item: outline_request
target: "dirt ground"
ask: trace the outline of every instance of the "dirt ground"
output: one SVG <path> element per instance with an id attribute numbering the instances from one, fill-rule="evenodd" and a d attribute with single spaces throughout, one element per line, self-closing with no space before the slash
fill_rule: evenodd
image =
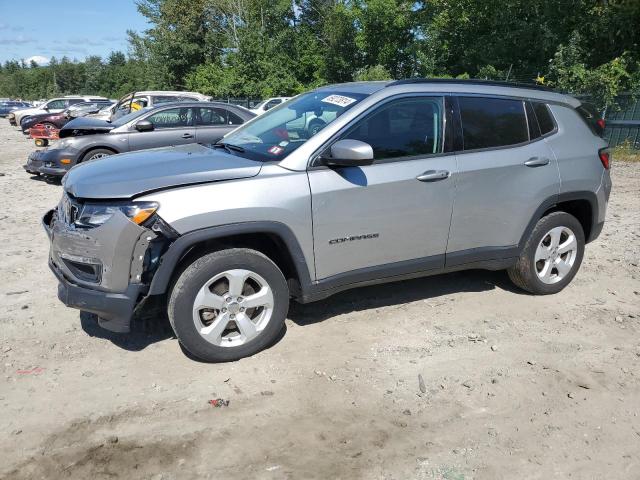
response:
<path id="1" fill-rule="evenodd" d="M 39 223 L 42 214 L 58 202 L 62 187 L 29 177 L 21 167 L 34 144 L 0 118 L 0 357 L 0 479 L 199 479 L 203 478 L 290 479 L 622 479 L 640 478 L 640 164 L 613 163 L 614 188 L 602 237 L 587 247 L 582 268 L 572 284 L 559 295 L 535 298 L 513 288 L 504 272 L 473 271 L 355 290 L 312 305 L 292 305 L 283 338 L 271 349 L 233 364 L 204 364 L 188 358 L 165 327 L 137 324 L 132 335 L 111 334 L 98 328 L 93 317 L 65 307 L 56 299 L 56 281 L 47 268 L 47 239 Z M 213 407 L 207 401 L 218 398 L 230 401 L 227 407 Z"/>

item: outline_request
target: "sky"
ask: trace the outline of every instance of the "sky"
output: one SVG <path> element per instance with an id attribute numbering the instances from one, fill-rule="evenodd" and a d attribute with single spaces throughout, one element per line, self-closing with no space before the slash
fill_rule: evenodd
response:
<path id="1" fill-rule="evenodd" d="M 81 60 L 90 55 L 98 55 L 105 57 L 113 50 L 127 51 L 127 30 L 142 31 L 149 27 L 145 18 L 138 13 L 134 0 L 62 0 L 46 2 L 34 0 L 0 0 L 0 62 L 13 59 L 28 61 L 34 57 L 39 64 L 44 64 L 53 56 L 60 58 L 65 55 L 70 58 Z"/>

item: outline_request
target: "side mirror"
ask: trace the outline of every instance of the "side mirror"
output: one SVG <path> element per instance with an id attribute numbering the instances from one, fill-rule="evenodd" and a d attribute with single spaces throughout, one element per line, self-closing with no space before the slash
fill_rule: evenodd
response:
<path id="1" fill-rule="evenodd" d="M 153 131 L 154 129 L 154 124 L 147 120 L 142 120 L 138 122 L 137 122 L 135 126 L 136 130 L 140 132 Z"/>
<path id="2" fill-rule="evenodd" d="M 368 144 L 359 140 L 346 139 L 338 141 L 331 146 L 331 158 L 323 157 L 321 160 L 324 165 L 332 167 L 364 166 L 372 164 L 374 159 L 373 148 Z"/>

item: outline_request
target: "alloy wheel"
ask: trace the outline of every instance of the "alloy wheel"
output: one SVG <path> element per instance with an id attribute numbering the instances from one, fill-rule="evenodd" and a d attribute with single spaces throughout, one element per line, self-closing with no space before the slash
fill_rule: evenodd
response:
<path id="1" fill-rule="evenodd" d="M 543 236 L 536 250 L 534 261 L 536 273 L 539 279 L 546 284 L 553 284 L 558 282 L 565 278 L 571 271 L 577 257 L 578 249 L 578 245 L 576 237 L 573 231 L 567 227 L 560 226 L 552 229 Z"/>
<path id="2" fill-rule="evenodd" d="M 202 286 L 195 297 L 193 308 L 193 320 L 197 331 L 205 340 L 217 346 L 224 347 L 234 347 L 243 345 L 255 338 L 263 331 L 271 319 L 274 305 L 274 299 L 272 289 L 263 277 L 254 272 L 243 269 L 233 269 L 221 273 L 213 277 Z"/>

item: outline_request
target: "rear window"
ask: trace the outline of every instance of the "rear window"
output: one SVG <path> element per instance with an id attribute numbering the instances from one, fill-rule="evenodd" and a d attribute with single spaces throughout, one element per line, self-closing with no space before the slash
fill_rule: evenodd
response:
<path id="1" fill-rule="evenodd" d="M 576 108 L 576 110 L 584 121 L 586 122 L 590 129 L 595 135 L 602 136 L 604 132 L 604 130 L 601 124 L 602 117 L 595 107 L 587 103 L 583 103 L 583 104 Z"/>
<path id="2" fill-rule="evenodd" d="M 538 102 L 533 102 L 533 107 L 538 123 L 540 129 L 541 135 L 545 135 L 551 132 L 555 129 L 555 125 L 552 117 L 548 107 L 546 104 Z"/>
<path id="3" fill-rule="evenodd" d="M 524 105 L 521 100 L 475 97 L 460 97 L 459 101 L 464 143 L 464 150 L 472 150 L 496 147 L 501 147 L 519 144 L 529 140 L 529 135 Z"/>

